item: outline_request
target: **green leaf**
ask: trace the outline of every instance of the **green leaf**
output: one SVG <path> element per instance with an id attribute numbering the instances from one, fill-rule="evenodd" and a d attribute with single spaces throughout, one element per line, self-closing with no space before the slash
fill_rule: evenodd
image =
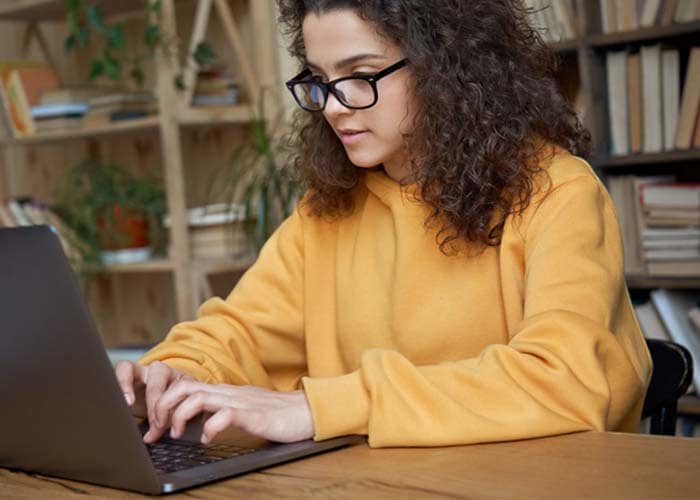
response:
<path id="1" fill-rule="evenodd" d="M 174 78 L 174 84 L 177 90 L 181 91 L 185 90 L 186 87 L 184 81 L 184 76 L 182 73 L 178 73 Z"/>
<path id="2" fill-rule="evenodd" d="M 122 25 L 115 25 L 109 27 L 107 31 L 107 49 L 122 50 L 124 47 L 124 33 Z"/>
<path id="3" fill-rule="evenodd" d="M 144 33 L 144 42 L 151 48 L 155 48 L 158 43 L 159 43 L 161 35 L 160 32 L 160 27 L 154 24 L 153 25 L 149 25 L 146 29 Z"/>
<path id="4" fill-rule="evenodd" d="M 89 24 L 95 31 L 100 32 L 105 32 L 105 26 L 103 18 L 99 8 L 98 4 L 93 4 L 87 7 L 86 14 Z"/>
<path id="5" fill-rule="evenodd" d="M 212 46 L 208 42 L 204 41 L 198 44 L 192 56 L 198 65 L 203 66 L 213 63 L 217 60 L 217 56 Z"/>
<path id="6" fill-rule="evenodd" d="M 75 47 L 76 43 L 76 37 L 74 34 L 70 34 L 65 40 L 64 45 L 65 52 L 69 52 Z"/>
<path id="7" fill-rule="evenodd" d="M 130 70 L 129 75 L 139 87 L 143 87 L 144 81 L 144 73 L 142 68 L 139 64 L 135 63 Z"/>
<path id="8" fill-rule="evenodd" d="M 77 43 L 78 47 L 82 49 L 82 48 L 86 47 L 90 37 L 90 32 L 87 27 L 83 26 L 78 29 L 77 36 Z"/>
<path id="9" fill-rule="evenodd" d="M 152 1 L 150 0 L 145 0 L 144 5 L 145 3 L 145 9 L 153 12 L 158 13 L 161 11 L 161 0 Z"/>
<path id="10" fill-rule="evenodd" d="M 103 58 L 104 72 L 107 77 L 114 81 L 119 81 L 121 78 L 121 64 L 118 60 L 114 59 L 108 51 L 104 51 Z"/>
<path id="11" fill-rule="evenodd" d="M 92 64 L 88 78 L 89 80 L 93 80 L 100 76 L 104 73 L 104 65 L 101 59 L 96 59 L 92 61 Z"/>

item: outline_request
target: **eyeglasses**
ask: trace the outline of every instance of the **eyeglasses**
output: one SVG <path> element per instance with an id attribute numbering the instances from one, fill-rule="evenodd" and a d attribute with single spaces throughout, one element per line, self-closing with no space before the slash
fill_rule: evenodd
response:
<path id="1" fill-rule="evenodd" d="M 375 105 L 378 99 L 377 81 L 403 67 L 409 62 L 406 58 L 372 75 L 358 75 L 343 77 L 324 83 L 319 76 L 311 76 L 311 71 L 306 69 L 285 84 L 301 108 L 307 111 L 315 112 L 324 110 L 327 102 L 329 93 L 334 95 L 341 104 L 350 109 L 365 109 Z"/>

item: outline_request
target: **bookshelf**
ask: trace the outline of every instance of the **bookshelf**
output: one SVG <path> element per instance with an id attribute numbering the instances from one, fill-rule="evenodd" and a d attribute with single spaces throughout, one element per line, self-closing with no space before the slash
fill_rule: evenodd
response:
<path id="1" fill-rule="evenodd" d="M 694 19 L 661 24 L 661 16 L 669 0 L 662 0 L 654 24 L 650 26 L 622 30 L 618 20 L 617 28 L 605 33 L 602 9 L 607 4 L 618 10 L 623 3 L 606 0 L 574 0 L 576 33 L 574 38 L 551 44 L 552 49 L 559 55 L 563 75 L 576 73 L 579 84 L 576 90 L 576 105 L 593 137 L 593 150 L 589 160 L 606 184 L 616 177 L 674 175 L 679 182 L 700 182 L 700 148 L 692 146 L 688 149 L 669 148 L 666 143 L 656 151 L 643 152 L 631 147 L 622 154 L 613 154 L 613 132 L 610 118 L 608 73 L 607 58 L 610 53 L 617 52 L 638 53 L 642 48 L 659 44 L 662 49 L 677 49 L 679 56 L 679 82 L 682 87 L 686 77 L 690 48 L 700 46 L 700 12 L 696 12 Z M 659 274 L 659 270 L 651 274 L 634 266 L 625 270 L 629 289 L 650 290 L 655 288 L 700 289 L 700 276 L 694 273 L 690 276 Z M 626 217 L 619 213 L 628 209 L 628 203 L 624 208 L 613 195 L 623 226 L 640 224 L 635 214 Z M 636 238 L 633 251 L 643 255 L 640 240 Z M 637 13 L 641 14 L 646 2 L 636 2 Z M 642 138 L 644 133 L 644 124 L 642 120 Z M 625 106 L 629 104 L 625 93 Z M 637 17 L 637 27 L 641 23 Z M 609 186 L 612 195 L 614 190 Z"/>
<path id="2" fill-rule="evenodd" d="M 159 49 L 151 66 L 147 70 L 157 98 L 159 114 L 87 128 L 44 131 L 26 137 L 0 139 L 0 149 L 6 165 L 19 164 L 17 158 L 22 155 L 40 157 L 41 168 L 47 171 L 60 162 L 62 151 L 74 150 L 109 152 L 119 148 L 134 150 L 141 164 L 158 162 L 166 193 L 170 224 L 168 257 L 130 264 L 108 265 L 99 269 L 100 279 L 109 283 L 101 287 L 118 293 L 122 298 L 107 299 L 102 289 L 94 307 L 100 308 L 100 303 L 126 317 L 163 316 L 160 323 L 144 318 L 142 324 L 132 326 L 140 340 L 157 341 L 172 323 L 192 318 L 203 297 L 204 276 L 208 273 L 238 273 L 252 263 L 244 259 L 226 259 L 198 262 L 191 257 L 187 213 L 193 197 L 188 191 L 200 176 L 190 170 L 211 162 L 212 157 L 225 161 L 232 148 L 231 141 L 240 140 L 241 132 L 253 118 L 253 106 L 261 86 L 273 86 L 278 83 L 275 21 L 273 0 L 162 0 L 159 21 L 163 39 L 190 41 L 190 49 L 196 36 L 200 41 L 209 34 L 221 45 L 227 44 L 229 50 L 221 52 L 221 59 L 237 71 L 245 91 L 241 105 L 199 108 L 190 106 L 191 92 L 178 92 L 173 83 L 179 71 L 183 70 L 181 53 L 188 45 Z M 40 26 L 42 35 L 52 43 L 41 42 L 58 60 L 67 57 L 61 53 L 65 34 L 60 28 L 65 22 L 65 0 L 15 0 L 0 4 L 0 21 L 3 25 Z M 104 17 L 145 19 L 143 0 L 108 0 L 100 3 Z M 11 193 L 11 184 L 19 182 L 12 176 L 25 175 L 16 168 L 6 168 L 4 180 L 0 170 L 0 198 Z M 118 332 L 103 332 L 103 336 L 119 340 L 107 344 L 133 343 L 135 339 Z M 119 317 L 106 322 L 117 331 L 129 328 Z M 192 84 L 196 69 L 190 62 L 184 66 L 185 77 Z M 143 297 L 157 297 L 152 312 L 143 301 Z M 160 297 L 162 287 L 168 287 L 170 296 L 166 299 Z M 205 134 L 215 137 L 208 144 L 200 145 Z M 126 284 L 129 276 L 142 276 L 130 285 Z M 99 323 L 105 314 L 93 311 Z M 197 145 L 201 154 L 196 156 Z"/>

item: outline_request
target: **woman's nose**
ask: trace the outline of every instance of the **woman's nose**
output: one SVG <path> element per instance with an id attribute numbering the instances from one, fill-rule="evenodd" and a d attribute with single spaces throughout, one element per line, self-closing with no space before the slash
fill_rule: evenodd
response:
<path id="1" fill-rule="evenodd" d="M 324 109 L 324 113 L 327 117 L 340 116 L 338 115 L 348 114 L 352 112 L 352 110 L 343 105 L 333 93 L 329 93 L 328 95 L 326 104 Z"/>

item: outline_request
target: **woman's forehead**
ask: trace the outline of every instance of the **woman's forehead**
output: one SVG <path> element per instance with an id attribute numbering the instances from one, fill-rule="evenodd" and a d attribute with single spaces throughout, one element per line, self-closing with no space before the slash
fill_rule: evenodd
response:
<path id="1" fill-rule="evenodd" d="M 382 58 L 388 59 L 400 56 L 400 49 L 379 34 L 372 24 L 362 19 L 353 11 L 349 9 L 340 9 L 319 14 L 311 13 L 305 17 L 302 28 L 306 56 L 309 61 L 319 66 L 327 66 L 329 70 L 340 61 L 346 60 L 356 57 L 360 54 L 376 55 L 378 59 Z"/>

